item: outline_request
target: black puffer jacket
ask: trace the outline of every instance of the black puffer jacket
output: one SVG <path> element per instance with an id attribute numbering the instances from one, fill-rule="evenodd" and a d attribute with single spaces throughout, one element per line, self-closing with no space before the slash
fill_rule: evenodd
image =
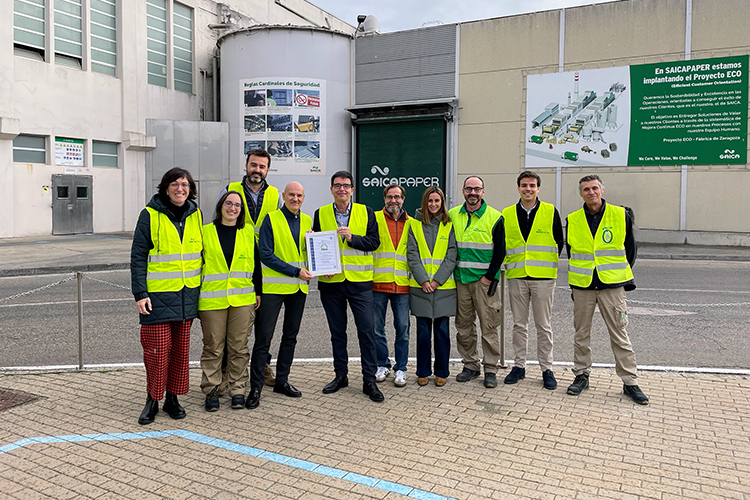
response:
<path id="1" fill-rule="evenodd" d="M 133 294 L 136 301 L 147 297 L 151 299 L 152 310 L 150 315 L 139 315 L 140 324 L 154 324 L 191 319 L 197 317 L 200 287 L 191 288 L 183 287 L 180 291 L 172 292 L 148 292 L 146 278 L 148 257 L 149 251 L 155 247 L 151 239 L 150 216 L 149 210 L 143 209 L 139 216 L 134 234 L 131 252 L 131 285 Z M 163 204 L 158 195 L 154 196 L 146 206 L 168 216 L 175 226 L 181 239 L 183 235 L 184 221 L 197 211 L 202 226 L 202 215 L 194 202 L 187 200 L 188 207 L 180 221 L 176 220 L 175 216 Z"/>

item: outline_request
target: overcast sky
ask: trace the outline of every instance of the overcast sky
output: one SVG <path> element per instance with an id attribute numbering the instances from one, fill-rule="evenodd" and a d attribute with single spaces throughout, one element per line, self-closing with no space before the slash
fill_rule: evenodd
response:
<path id="1" fill-rule="evenodd" d="M 437 21 L 447 24 L 519 14 L 523 13 L 599 3 L 604 0 L 437 0 L 308 0 L 311 2 L 356 27 L 357 14 L 373 15 L 378 19 L 381 33 L 419 28 L 425 23 L 432 26 Z"/>

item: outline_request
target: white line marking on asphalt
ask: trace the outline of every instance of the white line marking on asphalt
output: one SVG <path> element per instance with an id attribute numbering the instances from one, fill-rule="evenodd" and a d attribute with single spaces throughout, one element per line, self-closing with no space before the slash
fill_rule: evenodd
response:
<path id="1" fill-rule="evenodd" d="M 77 301 L 58 301 L 56 302 L 45 302 L 33 303 L 11 304 L 0 305 L 0 308 L 31 306 L 51 305 L 64 304 L 77 304 Z M 116 301 L 133 301 L 132 296 L 127 298 L 103 299 L 91 299 L 81 301 L 84 303 L 109 302 Z"/>
<path id="2" fill-rule="evenodd" d="M 670 366 L 650 365 L 639 365 L 637 370 L 646 371 L 695 373 L 739 375 L 750 375 L 750 369 Z M 0 372 L 36 372 L 59 371 L 78 371 L 78 365 L 51 365 L 47 366 L 30 366 L 0 367 Z M 124 368 L 142 368 L 144 363 L 105 363 L 103 364 L 85 364 L 83 371 L 123 369 Z M 293 364 L 320 363 L 332 363 L 334 358 L 302 358 L 293 360 Z M 615 368 L 614 363 L 592 363 L 592 368 Z M 554 362 L 553 366 L 573 367 L 573 362 Z M 200 368 L 200 361 L 189 361 L 190 368 Z M 349 361 L 360 362 L 362 358 L 350 356 Z M 462 363 L 460 357 L 448 360 L 452 363 Z M 529 360 L 526 365 L 538 365 L 538 361 Z M 504 361 L 509 367 L 513 365 L 513 359 Z M 416 358 L 409 357 L 409 361 L 416 362 Z"/>

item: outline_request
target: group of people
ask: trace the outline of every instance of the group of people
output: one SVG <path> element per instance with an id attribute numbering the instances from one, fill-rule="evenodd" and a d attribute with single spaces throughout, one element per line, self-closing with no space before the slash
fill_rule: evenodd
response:
<path id="1" fill-rule="evenodd" d="M 131 255 L 132 289 L 139 313 L 147 383 L 147 400 L 138 423 L 152 423 L 164 398 L 163 411 L 176 420 L 186 415 L 177 397 L 188 392 L 188 351 L 192 321 L 199 316 L 203 332 L 201 389 L 205 396 L 205 411 L 217 411 L 225 387 L 234 409 L 258 409 L 264 384 L 269 382 L 269 348 L 283 304 L 284 317 L 273 390 L 292 398 L 302 395 L 288 380 L 312 274 L 308 269 L 305 236 L 308 232 L 335 231 L 339 243 L 341 273 L 318 276 L 318 285 L 331 336 L 334 377 L 322 390 L 327 395 L 348 387 L 347 306 L 353 314 L 361 356 L 363 393 L 376 403 L 385 400 L 378 384 L 392 374 L 395 387 L 405 387 L 408 358 L 410 313 L 416 317 L 417 385 L 426 386 L 433 375 L 436 387 L 445 385 L 449 375 L 450 317 L 455 316 L 456 345 L 464 366 L 455 380 L 466 383 L 484 373 L 483 387 L 496 388 L 500 356 L 498 326 L 502 318 L 502 298 L 496 289 L 505 264 L 513 322 L 514 366 L 503 382 L 511 385 L 525 378 L 529 309 L 533 311 L 537 332 L 537 352 L 544 388 L 557 388 L 553 370 L 553 337 L 550 320 L 560 252 L 567 246 L 569 283 L 573 291 L 575 333 L 574 380 L 566 392 L 575 396 L 588 389 L 591 366 L 590 337 L 593 313 L 597 304 L 607 326 L 624 393 L 638 403 L 648 405 L 648 397 L 639 389 L 635 358 L 628 336 L 625 291 L 635 288 L 631 267 L 637 258 L 631 209 L 607 204 L 602 197 L 604 186 L 597 175 L 584 176 L 578 183 L 584 206 L 567 217 L 567 241 L 557 208 L 538 199 L 542 179 L 530 170 L 518 175 L 519 202 L 499 212 L 484 201 L 484 183 L 478 175 L 465 178 L 462 188 L 465 203 L 448 210 L 443 190 L 433 185 L 424 192 L 420 207 L 411 218 L 404 211 L 405 190 L 396 183 L 384 187 L 384 207 L 379 211 L 352 201 L 354 187 L 351 173 L 339 170 L 331 178 L 332 203 L 317 209 L 312 218 L 300 211 L 306 194 L 300 182 L 289 182 L 281 194 L 266 181 L 272 156 L 257 148 L 247 154 L 245 178 L 228 185 L 218 199 L 212 221 L 205 225 L 196 201 L 196 184 L 188 171 L 174 167 L 163 176 L 157 192 L 138 217 Z M 392 363 L 385 328 L 386 310 L 390 301 L 395 337 Z M 484 357 L 479 358 L 478 336 Z M 252 352 L 248 343 L 254 329 Z"/>

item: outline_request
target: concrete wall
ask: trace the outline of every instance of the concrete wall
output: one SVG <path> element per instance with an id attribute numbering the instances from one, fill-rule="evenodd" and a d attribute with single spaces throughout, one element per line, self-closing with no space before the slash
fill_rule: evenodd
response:
<path id="1" fill-rule="evenodd" d="M 486 184 L 486 200 L 500 209 L 518 200 L 515 178 L 525 165 L 524 147 L 526 112 L 526 76 L 559 71 L 561 17 L 564 21 L 564 44 L 563 71 L 614 67 L 685 59 L 687 1 L 683 0 L 625 0 L 568 9 L 552 11 L 465 23 L 460 26 L 458 177 L 459 183 L 469 174 L 482 175 Z M 748 240 L 744 238 L 727 238 L 727 234 L 750 232 L 750 198 L 745 194 L 750 186 L 750 169 L 748 165 L 689 166 L 687 170 L 687 197 L 685 227 L 680 228 L 681 176 L 679 166 L 641 167 L 563 168 L 560 210 L 563 216 L 581 206 L 576 183 L 584 174 L 597 173 L 605 183 L 605 198 L 611 202 L 632 207 L 635 211 L 642 241 L 650 240 L 683 242 L 689 232 L 701 232 L 702 237 L 690 240 L 706 244 Z M 690 40 L 691 59 L 750 54 L 747 6 L 746 0 L 692 0 Z M 555 203 L 556 179 L 553 170 L 541 171 L 543 183 L 540 198 Z M 706 231 L 721 233 L 712 238 Z"/>
<path id="2" fill-rule="evenodd" d="M 93 176 L 94 232 L 132 231 L 146 195 L 145 152 L 137 146 L 127 150 L 128 141 L 139 142 L 146 133 L 146 119 L 191 120 L 213 120 L 212 58 L 216 40 L 223 31 L 209 30 L 208 24 L 225 22 L 228 14 L 235 25 L 272 24 L 319 25 L 353 33 L 353 27 L 304 0 L 282 0 L 284 7 L 271 0 L 229 0 L 223 9 L 213 0 L 179 0 L 193 9 L 194 53 L 193 94 L 147 84 L 146 8 L 144 0 L 118 0 L 118 78 L 89 71 L 87 26 L 84 30 L 84 71 L 55 64 L 51 49 L 53 27 L 47 27 L 47 58 L 44 62 L 13 54 L 13 1 L 0 1 L 0 18 L 8 20 L 0 26 L 0 212 L 0 237 L 50 234 L 52 229 L 51 191 L 43 189 L 51 184 L 51 175 L 64 173 L 65 168 L 54 164 L 54 136 L 85 140 L 85 166 L 76 168 L 77 174 Z M 46 165 L 14 163 L 12 153 L 13 123 L 20 124 L 15 133 L 42 135 L 48 138 Z M 92 167 L 91 149 L 93 139 L 120 143 L 119 169 Z M 52 10 L 53 0 L 47 0 L 48 13 Z"/>

